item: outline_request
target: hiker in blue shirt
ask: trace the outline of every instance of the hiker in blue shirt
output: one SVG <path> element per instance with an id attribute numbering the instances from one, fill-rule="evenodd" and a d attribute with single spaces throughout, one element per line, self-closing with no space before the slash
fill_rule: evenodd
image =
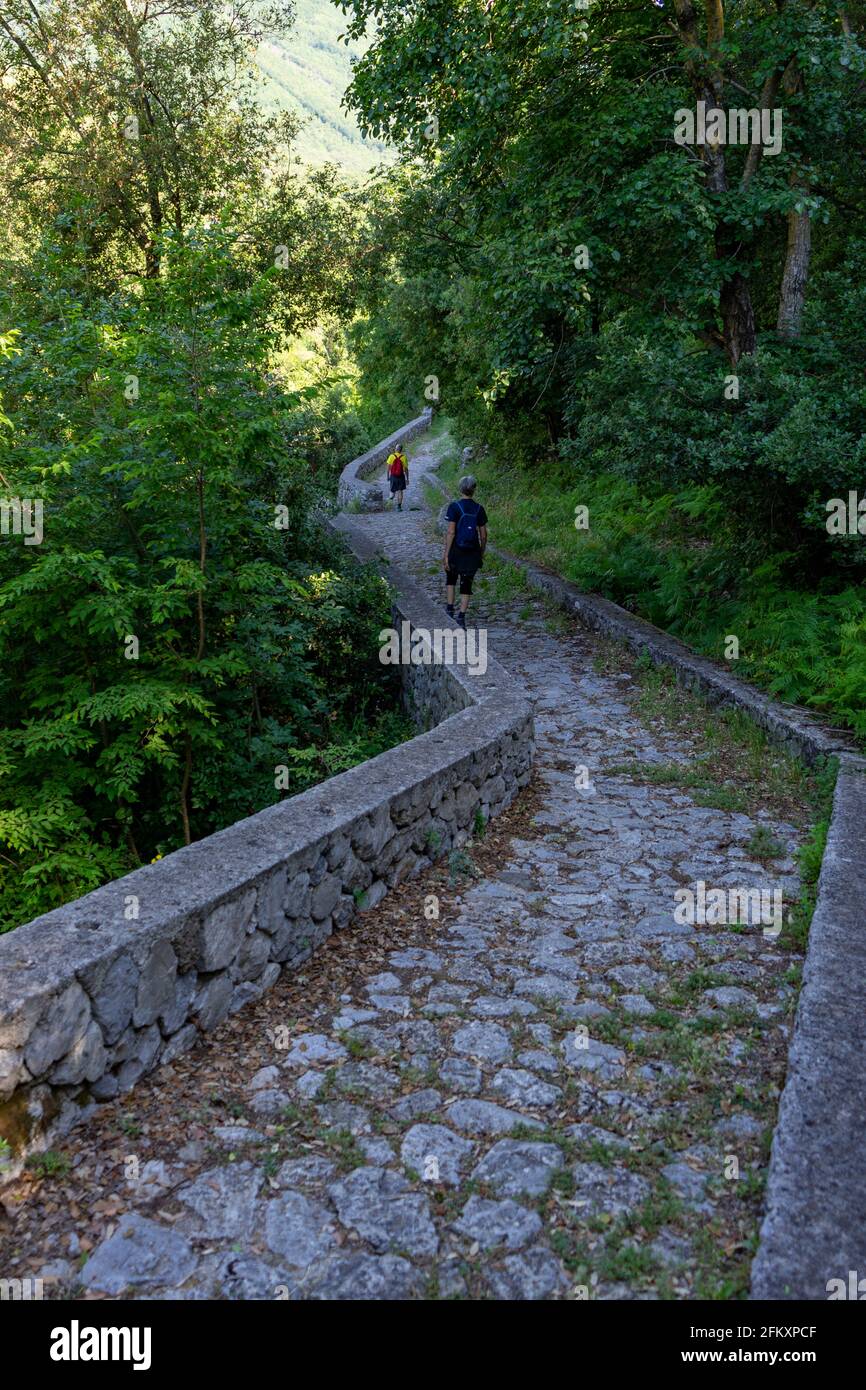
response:
<path id="1" fill-rule="evenodd" d="M 465 628 L 465 616 L 469 603 L 474 575 L 483 563 L 483 556 L 487 543 L 487 515 L 483 507 L 472 498 L 477 484 L 473 476 L 467 475 L 460 479 L 460 499 L 450 502 L 446 513 L 447 527 L 443 552 L 443 567 L 446 573 L 446 611 L 450 617 L 455 618 L 455 587 L 459 579 L 460 607 L 456 620 L 459 626 Z"/>

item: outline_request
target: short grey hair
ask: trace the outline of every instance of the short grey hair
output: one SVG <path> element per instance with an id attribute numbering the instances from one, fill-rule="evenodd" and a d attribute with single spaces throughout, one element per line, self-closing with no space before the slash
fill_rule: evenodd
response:
<path id="1" fill-rule="evenodd" d="M 467 474 L 460 479 L 459 486 L 461 494 L 471 496 L 474 492 L 477 485 L 475 476 Z"/>

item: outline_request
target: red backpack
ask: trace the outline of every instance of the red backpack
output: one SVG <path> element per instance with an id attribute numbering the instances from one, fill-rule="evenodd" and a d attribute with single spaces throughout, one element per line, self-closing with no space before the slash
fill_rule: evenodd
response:
<path id="1" fill-rule="evenodd" d="M 403 457 L 397 454 L 389 468 L 389 476 L 398 476 L 404 473 Z"/>

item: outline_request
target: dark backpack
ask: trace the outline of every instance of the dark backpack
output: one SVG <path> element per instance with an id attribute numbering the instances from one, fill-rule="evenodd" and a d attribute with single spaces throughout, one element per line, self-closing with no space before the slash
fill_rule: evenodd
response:
<path id="1" fill-rule="evenodd" d="M 472 512 L 466 512 L 463 508 L 463 503 L 457 502 L 461 510 L 456 528 L 455 539 L 458 546 L 464 549 L 471 549 L 479 547 L 477 520 L 478 509 Z"/>

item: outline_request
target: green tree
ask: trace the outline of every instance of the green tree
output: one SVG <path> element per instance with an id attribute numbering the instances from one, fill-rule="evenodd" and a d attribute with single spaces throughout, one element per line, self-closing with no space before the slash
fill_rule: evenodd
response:
<path id="1" fill-rule="evenodd" d="M 285 0 L 263 5 L 244 0 L 225 6 L 217 0 L 167 0 L 156 7 L 143 0 L 4 0 L 0 7 L 0 73 L 5 97 L 0 112 L 0 148 L 3 152 L 1 209 L 20 246 L 38 242 L 47 224 L 85 247 L 92 275 L 109 268 L 155 276 L 159 268 L 157 249 L 163 230 L 181 232 L 197 219 L 218 216 L 227 198 L 255 190 L 259 182 L 263 149 L 269 145 L 272 164 L 286 158 L 297 123 L 291 116 L 264 117 L 256 104 L 250 59 L 253 47 L 269 28 L 281 33 L 291 22 L 292 6 Z"/>
<path id="2" fill-rule="evenodd" d="M 2 379 L 8 417 L 0 467 L 10 497 L 41 499 L 45 514 L 43 543 L 30 546 L 20 536 L 4 535 L 0 554 L 0 691 L 7 726 L 0 733 L 0 829 L 7 924 L 56 904 L 139 862 L 256 811 L 309 781 L 292 751 L 332 743 L 367 718 L 374 724 L 390 697 L 388 684 L 375 686 L 377 634 L 388 607 L 382 581 L 355 572 L 307 521 L 313 492 L 306 461 L 291 450 L 292 418 L 303 402 L 277 385 L 270 372 L 272 299 L 278 292 L 278 270 L 253 281 L 233 253 L 239 234 L 219 223 L 204 231 L 165 234 L 157 249 L 163 273 L 136 292 L 83 302 L 78 278 L 48 253 L 31 267 L 30 299 L 15 287 L 21 334 L 7 347 Z M 283 764 L 292 772 L 287 781 L 274 778 Z"/>

